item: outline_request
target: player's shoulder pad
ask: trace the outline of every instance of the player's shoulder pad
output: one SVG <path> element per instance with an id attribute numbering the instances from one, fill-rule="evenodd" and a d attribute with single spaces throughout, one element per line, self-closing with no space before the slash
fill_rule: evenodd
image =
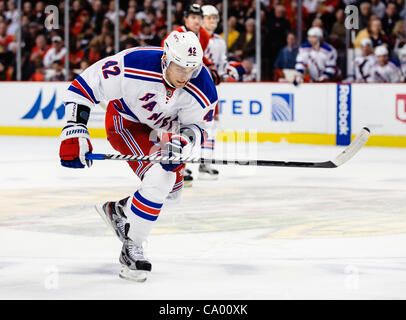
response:
<path id="1" fill-rule="evenodd" d="M 325 42 L 321 42 L 320 47 L 325 50 L 329 52 L 333 51 L 334 49 L 331 45 Z"/>
<path id="2" fill-rule="evenodd" d="M 393 67 L 394 67 L 398 68 L 400 65 L 399 61 L 395 59 L 391 59 L 387 62 L 390 63 L 391 63 Z"/>
<path id="3" fill-rule="evenodd" d="M 302 49 L 310 49 L 312 47 L 310 43 L 308 42 L 306 42 L 299 47 Z"/>
<path id="4" fill-rule="evenodd" d="M 126 68 L 135 69 L 143 71 L 148 71 L 154 73 L 162 74 L 162 69 L 161 60 L 163 53 L 163 48 L 159 47 L 154 47 L 139 47 L 135 48 L 127 53 L 124 57 L 124 67 Z"/>
<path id="5" fill-rule="evenodd" d="M 207 67 L 203 66 L 201 71 L 197 77 L 190 80 L 184 88 L 184 90 L 194 97 L 201 106 L 205 108 L 216 102 L 218 100 L 217 91 L 215 85 L 207 68 Z"/>

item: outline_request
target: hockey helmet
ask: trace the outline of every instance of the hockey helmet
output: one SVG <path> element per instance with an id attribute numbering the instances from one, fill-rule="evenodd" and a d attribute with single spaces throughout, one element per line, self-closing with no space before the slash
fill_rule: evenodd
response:
<path id="1" fill-rule="evenodd" d="M 202 7 L 198 4 L 191 4 L 184 12 L 184 17 L 188 17 L 191 14 L 199 15 L 203 17 Z"/>
<path id="2" fill-rule="evenodd" d="M 399 57 L 402 62 L 406 61 L 406 45 L 403 45 L 403 46 L 398 52 Z"/>
<path id="3" fill-rule="evenodd" d="M 307 36 L 314 36 L 318 38 L 320 40 L 322 37 L 323 39 L 323 32 L 321 28 L 317 27 L 313 27 L 308 30 Z"/>
<path id="4" fill-rule="evenodd" d="M 184 32 L 172 31 L 169 35 L 164 42 L 164 51 L 166 58 L 163 64 L 163 73 L 165 77 L 166 68 L 173 62 L 182 67 L 187 68 L 194 68 L 195 70 L 192 75 L 192 79 L 193 78 L 197 77 L 202 67 L 203 51 L 198 38 L 193 32 Z"/>
<path id="5" fill-rule="evenodd" d="M 377 47 L 376 47 L 374 52 L 376 56 L 386 56 L 388 55 L 388 51 L 386 47 L 382 45 Z"/>
<path id="6" fill-rule="evenodd" d="M 373 45 L 372 40 L 369 38 L 364 38 L 360 41 L 360 45 L 361 47 L 370 46 L 372 49 Z"/>
<path id="7" fill-rule="evenodd" d="M 205 5 L 201 7 L 203 15 L 203 16 L 207 16 L 214 15 L 216 16 L 217 20 L 219 20 L 219 13 L 216 7 L 212 5 Z"/>

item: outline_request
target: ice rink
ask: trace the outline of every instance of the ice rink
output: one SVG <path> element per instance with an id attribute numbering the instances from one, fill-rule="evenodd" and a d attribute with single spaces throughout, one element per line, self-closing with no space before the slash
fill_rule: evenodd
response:
<path id="1" fill-rule="evenodd" d="M 406 299 L 406 149 L 364 147 L 351 161 L 336 169 L 266 168 L 227 166 L 218 167 L 221 175 L 218 181 L 195 181 L 193 188 L 185 189 L 182 205 L 162 212 L 150 237 L 147 254 L 152 263 L 153 272 L 145 283 L 135 283 L 118 278 L 120 267 L 118 260 L 121 244 L 113 235 L 93 208 L 96 203 L 121 199 L 135 192 L 139 183 L 125 162 L 99 161 L 90 169 L 74 170 L 60 167 L 58 155 L 59 143 L 57 138 L 0 137 L 2 155 L 0 159 L 0 299 L 376 299 Z M 333 157 L 343 149 L 339 147 L 264 143 L 256 146 L 259 158 L 277 160 L 323 161 Z M 112 152 L 105 139 L 92 139 L 95 152 Z"/>

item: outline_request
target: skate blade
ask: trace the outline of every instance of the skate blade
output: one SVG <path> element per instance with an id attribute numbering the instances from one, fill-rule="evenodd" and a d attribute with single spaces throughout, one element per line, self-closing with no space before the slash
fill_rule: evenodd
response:
<path id="1" fill-rule="evenodd" d="M 149 272 L 150 271 L 138 270 L 130 270 L 128 267 L 124 266 L 123 266 L 119 275 L 119 277 L 123 279 L 132 281 L 137 282 L 145 282 L 147 279 Z"/>
<path id="2" fill-rule="evenodd" d="M 103 209 L 103 205 L 97 204 L 99 205 L 95 205 L 95 208 L 98 213 L 104 221 L 108 227 L 112 230 L 115 235 L 117 235 L 117 236 L 122 243 L 124 240 L 121 235 L 117 233 L 114 227 L 111 222 L 107 217 Z"/>
<path id="3" fill-rule="evenodd" d="M 214 180 L 218 180 L 218 175 L 212 175 L 208 173 L 203 172 L 199 172 L 199 174 L 198 179 L 201 180 L 209 180 L 213 181 Z"/>
<path id="4" fill-rule="evenodd" d="M 98 204 L 94 206 L 96 207 L 95 208 L 97 212 L 103 220 L 109 227 L 113 229 L 114 232 L 114 229 L 111 224 L 107 217 L 106 216 L 106 215 L 103 209 L 103 205 L 102 204 Z"/>

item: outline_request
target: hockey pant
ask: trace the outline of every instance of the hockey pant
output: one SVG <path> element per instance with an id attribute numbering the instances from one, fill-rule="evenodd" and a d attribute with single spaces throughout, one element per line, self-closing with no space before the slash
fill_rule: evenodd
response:
<path id="1" fill-rule="evenodd" d="M 180 201 L 183 185 L 183 173 L 184 169 L 174 172 L 164 170 L 162 166 L 158 163 L 129 161 L 128 163 L 132 170 L 141 180 L 141 187 L 128 200 L 124 210 L 130 224 L 128 235 L 133 241 L 140 243 L 146 240 L 154 223 L 157 219 L 161 211 L 163 204 L 169 201 L 176 202 Z M 130 121 L 123 118 L 115 109 L 111 102 L 107 109 L 105 122 L 107 137 L 109 142 L 115 150 L 122 154 L 145 155 L 161 155 L 161 145 L 155 141 L 150 140 L 150 136 L 152 129 L 146 125 Z"/>

